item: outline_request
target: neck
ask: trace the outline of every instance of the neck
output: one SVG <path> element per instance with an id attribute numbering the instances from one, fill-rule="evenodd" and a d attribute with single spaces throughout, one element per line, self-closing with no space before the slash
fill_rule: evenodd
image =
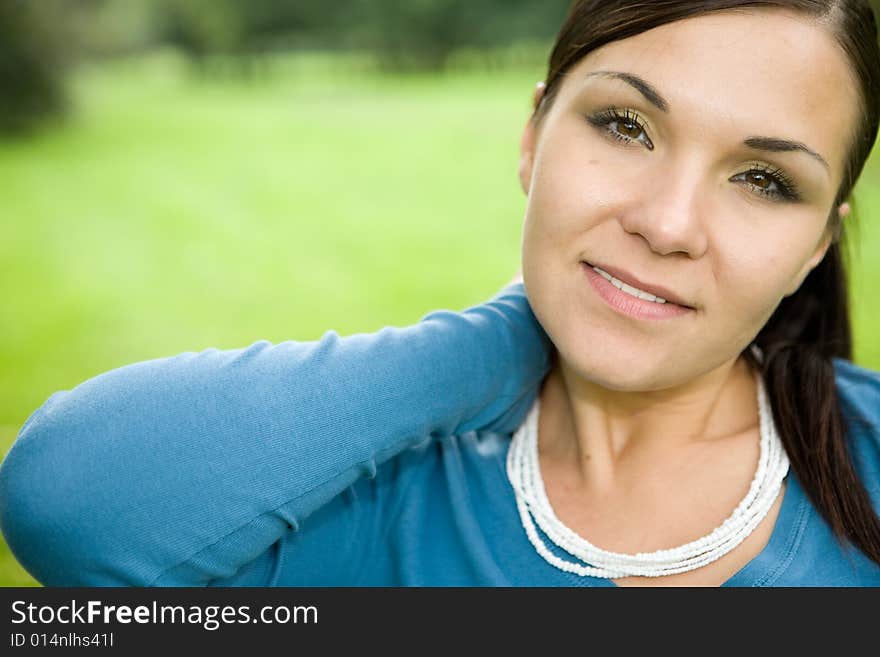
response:
<path id="1" fill-rule="evenodd" d="M 574 484 L 606 489 L 671 463 L 673 469 L 686 453 L 692 454 L 713 442 L 741 435 L 757 426 L 758 416 L 754 375 L 743 358 L 737 357 L 682 385 L 661 390 L 645 391 L 622 391 L 605 388 L 579 375 L 559 357 L 541 389 L 540 448 L 541 460 L 562 464 L 579 479 Z"/>

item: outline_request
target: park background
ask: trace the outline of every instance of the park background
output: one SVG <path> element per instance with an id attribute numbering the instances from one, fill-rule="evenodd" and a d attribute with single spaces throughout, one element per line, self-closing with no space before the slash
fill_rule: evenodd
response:
<path id="1" fill-rule="evenodd" d="M 483 302 L 508 282 L 519 267 L 521 223 L 526 201 L 516 178 L 520 134 L 568 0 L 0 0 L 0 403 L 0 456 L 5 455 L 27 417 L 53 393 L 125 364 L 213 347 L 234 350 L 258 341 L 315 340 L 330 327 L 343 335 L 411 324 L 437 308 L 462 309 Z M 854 194 L 858 230 L 849 235 L 856 364 L 880 370 L 880 170 L 873 154 Z M 0 541 L 0 586 L 37 585 Z"/>

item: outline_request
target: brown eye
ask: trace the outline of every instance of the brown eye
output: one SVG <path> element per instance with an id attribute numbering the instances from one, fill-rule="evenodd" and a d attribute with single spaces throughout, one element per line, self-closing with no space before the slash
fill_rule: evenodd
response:
<path id="1" fill-rule="evenodd" d="M 744 182 L 748 188 L 758 194 L 771 200 L 786 201 L 798 201 L 802 198 L 794 181 L 779 168 L 769 168 L 756 162 L 752 169 L 736 175 L 730 180 Z"/>
<path id="2" fill-rule="evenodd" d="M 746 173 L 750 183 L 761 189 L 768 189 L 773 185 L 773 181 L 770 177 L 763 173 L 758 171 L 753 172 Z"/>
<path id="3" fill-rule="evenodd" d="M 627 120 L 618 123 L 618 131 L 624 135 L 634 140 L 638 139 L 643 129 L 639 125 L 632 121 Z"/>
<path id="4" fill-rule="evenodd" d="M 587 117 L 588 122 L 619 141 L 629 144 L 641 142 L 649 150 L 653 150 L 654 146 L 647 134 L 645 126 L 635 113 L 628 109 L 621 112 L 615 109 L 607 109 Z"/>

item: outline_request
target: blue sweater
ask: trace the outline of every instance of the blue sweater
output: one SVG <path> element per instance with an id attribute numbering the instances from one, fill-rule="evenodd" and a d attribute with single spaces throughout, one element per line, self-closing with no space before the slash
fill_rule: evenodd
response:
<path id="1" fill-rule="evenodd" d="M 0 527 L 14 555 L 37 580 L 48 586 L 558 586 L 614 586 L 612 581 L 564 573 L 547 563 L 527 540 L 504 465 L 511 434 L 524 419 L 549 368 L 552 345 L 531 312 L 522 284 L 513 284 L 483 304 L 458 312 L 439 309 L 411 326 L 343 337 L 330 330 L 314 342 L 256 343 L 242 350 L 192 352 L 117 368 L 52 396 L 28 418 L 0 468 Z M 880 585 L 880 567 L 855 549 L 842 550 L 790 470 L 782 506 L 771 539 L 762 552 L 726 582 L 725 586 Z M 837 380 L 858 471 L 880 509 L 880 374 L 836 359 Z"/>

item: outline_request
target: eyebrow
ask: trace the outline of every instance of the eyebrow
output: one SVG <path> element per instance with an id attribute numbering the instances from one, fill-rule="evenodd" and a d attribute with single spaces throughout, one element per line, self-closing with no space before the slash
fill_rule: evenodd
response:
<path id="1" fill-rule="evenodd" d="M 744 145 L 754 150 L 769 152 L 802 152 L 808 154 L 822 164 L 825 169 L 830 172 L 830 168 L 826 160 L 818 153 L 801 142 L 774 137 L 760 136 L 751 136 L 743 140 Z M 600 77 L 620 80 L 628 84 L 640 92 L 645 99 L 664 113 L 669 113 L 669 103 L 653 86 L 643 79 L 633 74 L 616 71 L 593 71 L 586 75 L 585 80 L 594 77 Z"/>

